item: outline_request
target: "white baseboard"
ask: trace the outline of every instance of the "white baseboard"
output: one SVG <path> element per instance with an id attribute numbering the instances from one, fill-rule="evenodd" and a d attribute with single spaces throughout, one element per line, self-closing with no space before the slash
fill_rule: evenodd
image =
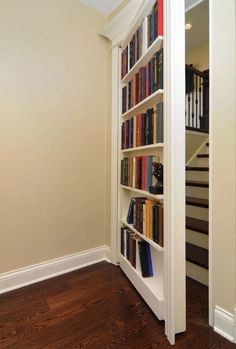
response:
<path id="1" fill-rule="evenodd" d="M 106 261 L 110 262 L 110 247 L 104 245 L 99 247 L 77 253 L 52 260 L 37 264 L 27 267 L 19 269 L 9 272 L 0 274 L 0 294 L 2 294 L 22 287 L 38 282 L 82 268 L 102 261 Z"/>
<path id="2" fill-rule="evenodd" d="M 236 310 L 235 308 L 234 314 L 229 312 L 218 306 L 215 307 L 214 318 L 214 328 L 215 332 L 216 332 L 228 340 L 235 343 L 236 341 Z"/>

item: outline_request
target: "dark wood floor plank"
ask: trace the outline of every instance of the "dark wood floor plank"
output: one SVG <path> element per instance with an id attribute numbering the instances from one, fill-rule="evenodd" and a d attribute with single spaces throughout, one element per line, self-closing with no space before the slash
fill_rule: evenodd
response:
<path id="1" fill-rule="evenodd" d="M 89 267 L 0 296 L 0 349 L 91 349 L 166 349 L 171 348 L 164 334 L 164 322 L 159 322 L 119 268 L 104 262 Z M 207 349 L 220 348 L 229 349 L 236 347 L 218 335 L 207 325 L 208 317 L 207 288 L 188 278 L 187 283 L 187 332 L 177 336 L 176 348 Z"/>

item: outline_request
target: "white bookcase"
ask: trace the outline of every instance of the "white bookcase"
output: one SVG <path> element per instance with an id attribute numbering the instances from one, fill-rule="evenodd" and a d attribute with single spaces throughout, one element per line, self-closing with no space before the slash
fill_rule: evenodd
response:
<path id="1" fill-rule="evenodd" d="M 131 40 L 133 35 L 153 7 L 155 0 L 132 0 L 100 33 L 112 42 L 112 103 L 111 128 L 111 262 L 119 265 L 157 317 L 165 321 L 165 333 L 171 344 L 175 344 L 175 334 L 186 330 L 186 312 L 185 305 L 186 301 L 185 286 L 185 28 L 185 5 L 184 0 L 168 0 L 164 0 L 164 33 L 163 38 L 159 38 L 148 48 L 145 39 L 143 45 L 143 54 L 125 77 L 121 81 L 121 53 Z M 132 225 L 128 225 L 125 220 L 131 197 L 138 196 L 153 198 L 151 193 L 121 185 L 120 170 L 120 161 L 125 156 L 158 155 L 164 166 L 164 194 L 156 198 L 163 201 L 164 209 L 164 249 L 143 236 L 150 245 L 154 272 L 154 277 L 142 278 L 138 255 L 136 269 L 120 254 L 120 228 L 124 225 L 138 234 Z M 121 150 L 121 128 L 122 122 L 141 112 L 145 111 L 159 102 L 164 101 L 164 143 Z M 121 89 L 143 65 L 145 65 L 162 45 L 164 50 L 164 89 L 157 91 L 122 115 L 121 103 L 122 99 Z M 147 21 L 145 23 L 144 33 L 147 29 Z"/>
<path id="2" fill-rule="evenodd" d="M 143 54 L 136 63 L 123 78 L 119 79 L 120 100 L 118 134 L 118 213 L 117 234 L 119 262 L 121 268 L 159 320 L 165 320 L 166 326 L 166 334 L 170 342 L 174 343 L 175 334 L 185 330 L 185 259 L 184 199 L 184 154 L 174 154 L 175 150 L 184 152 L 184 101 L 179 103 L 180 110 L 171 109 L 178 105 L 177 94 L 173 89 L 179 85 L 171 82 L 175 75 L 169 70 L 173 69 L 174 57 L 172 43 L 169 38 L 165 38 L 165 33 L 172 35 L 174 30 L 168 14 L 174 7 L 174 2 L 170 0 L 164 0 L 164 36 L 158 36 L 149 48 L 147 44 L 147 39 L 143 39 Z M 122 150 L 121 143 L 121 128 L 123 122 L 153 107 L 162 100 L 164 104 L 164 143 L 138 147 Z M 138 189 L 128 187 L 120 184 L 121 158 L 132 156 L 147 156 L 156 156 L 164 166 L 164 195 L 154 195 Z M 164 51 L 164 88 L 155 92 L 122 114 L 122 89 L 142 67 L 144 67 L 162 47 Z M 144 197 L 151 198 L 163 203 L 164 211 L 164 248 L 140 233 L 131 225 L 127 223 L 126 219 L 131 197 Z M 131 264 L 120 252 L 120 227 L 126 227 L 130 229 L 140 237 L 149 243 L 151 252 L 154 277 L 142 278 L 138 249 L 136 247 L 136 270 Z M 147 35 L 147 18 L 156 0 L 145 1 L 125 38 L 121 44 L 120 55 L 122 51 L 129 43 L 133 35 L 144 19 L 144 35 Z M 177 178 L 173 178 L 174 165 L 178 159 L 182 162 L 183 170 L 176 169 Z M 183 116 L 178 125 L 173 118 L 179 116 L 182 107 Z M 183 89 L 184 84 L 182 80 L 179 96 L 184 96 Z M 174 187 L 177 183 L 180 173 L 183 177 L 179 182 L 179 188 Z M 180 140 L 181 134 L 183 138 L 179 144 L 174 144 Z M 179 136 L 173 133 L 180 130 Z M 182 194 L 181 198 L 175 197 Z"/>
<path id="3" fill-rule="evenodd" d="M 153 271 L 154 276 L 145 278 L 141 274 L 140 260 L 137 244 L 136 249 L 136 270 L 131 264 L 119 251 L 119 256 L 120 266 L 129 279 L 160 321 L 165 318 L 164 295 L 164 253 L 165 249 L 139 232 L 131 225 L 127 223 L 126 219 L 129 207 L 130 201 L 132 197 L 144 197 L 153 199 L 160 203 L 164 202 L 164 195 L 154 195 L 148 192 L 134 188 L 129 187 L 119 184 L 118 193 L 119 191 L 119 210 L 120 214 L 118 218 L 118 234 L 120 234 L 120 228 L 123 226 L 128 228 L 141 238 L 149 243 L 151 252 Z M 121 172 L 120 164 L 122 158 L 132 156 L 154 156 L 159 159 L 162 164 L 165 162 L 165 143 L 160 143 L 137 147 L 123 150 L 121 146 L 121 130 L 123 122 L 135 116 L 139 113 L 144 113 L 148 109 L 153 107 L 160 101 L 164 102 L 164 89 L 159 89 L 128 110 L 122 114 L 122 107 L 120 107 L 119 128 L 119 158 L 118 171 Z M 162 36 L 157 37 L 153 43 L 148 47 L 147 31 L 148 22 L 147 17 L 150 13 L 154 4 L 157 1 L 149 1 L 143 10 L 141 19 L 135 23 L 132 29 L 122 43 L 120 53 L 128 45 L 131 38 L 143 20 L 143 40 L 142 55 L 132 68 L 128 65 L 128 72 L 122 79 L 120 73 L 120 95 L 122 95 L 122 89 L 133 77 L 141 68 L 146 66 L 147 64 L 162 47 L 163 49 L 164 41 Z M 165 124 L 165 114 L 164 112 L 164 126 Z M 120 235 L 118 239 L 120 243 Z"/>

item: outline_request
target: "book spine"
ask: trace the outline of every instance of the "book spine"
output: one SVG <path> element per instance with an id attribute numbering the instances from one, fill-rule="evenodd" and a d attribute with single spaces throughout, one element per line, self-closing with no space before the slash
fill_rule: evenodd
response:
<path id="1" fill-rule="evenodd" d="M 157 84 L 158 89 L 163 89 L 163 49 L 161 49 L 158 54 L 158 86 Z"/>
<path id="2" fill-rule="evenodd" d="M 153 211 L 153 207 L 155 203 L 152 201 L 150 201 L 150 205 L 149 214 L 150 215 L 149 220 L 149 237 L 152 241 L 153 239 L 153 213 L 152 215 Z"/>
<path id="3" fill-rule="evenodd" d="M 147 157 L 143 156 L 142 159 L 142 190 L 145 191 L 146 189 L 146 175 L 147 161 Z"/>
<path id="4" fill-rule="evenodd" d="M 143 204 L 143 233 L 146 237 L 146 199 L 145 202 Z"/>
<path id="5" fill-rule="evenodd" d="M 137 116 L 134 116 L 133 119 L 133 147 L 135 148 L 137 146 L 136 139 L 136 131 L 137 123 L 136 125 L 137 120 Z"/>
<path id="6" fill-rule="evenodd" d="M 143 277 L 147 277 L 149 276 L 148 259 L 146 245 L 147 243 L 145 241 L 141 240 L 142 241 L 138 241 L 139 255 L 140 259 L 141 271 Z"/>
<path id="7" fill-rule="evenodd" d="M 148 239 L 150 236 L 149 230 L 150 228 L 150 200 L 146 200 L 146 235 Z"/>
<path id="8" fill-rule="evenodd" d="M 133 174 L 132 183 L 132 187 L 135 188 L 135 180 L 136 166 L 136 157 L 133 157 Z"/>
<path id="9" fill-rule="evenodd" d="M 155 106 L 153 110 L 153 144 L 156 144 L 157 142 L 157 106 Z"/>
<path id="10" fill-rule="evenodd" d="M 131 252 L 132 250 L 131 255 L 131 259 L 130 261 L 132 266 L 136 269 L 136 240 L 133 234 L 131 237 Z"/>
<path id="11" fill-rule="evenodd" d="M 152 174 L 153 170 L 152 168 L 153 158 L 152 156 L 148 156 L 147 158 L 147 162 L 146 177 L 146 191 L 149 191 L 149 188 L 152 184 L 152 179 L 153 175 Z"/>
<path id="12" fill-rule="evenodd" d="M 143 54 L 147 51 L 148 45 L 148 17 L 145 17 L 143 23 L 143 39 L 142 54 Z"/>
<path id="13" fill-rule="evenodd" d="M 127 217 L 127 223 L 129 224 L 133 224 L 133 212 L 134 204 L 134 200 L 135 199 L 131 198 L 128 212 Z"/>
<path id="14" fill-rule="evenodd" d="M 163 36 L 163 0 L 158 0 L 158 22 L 157 20 L 158 24 L 158 30 L 157 32 L 158 36 Z"/>
<path id="15" fill-rule="evenodd" d="M 150 246 L 147 242 L 146 245 L 147 254 L 148 266 L 148 276 L 151 277 L 153 276 L 153 269 L 152 264 L 151 251 Z"/>
<path id="16" fill-rule="evenodd" d="M 164 219 L 163 214 L 163 206 L 158 206 L 158 221 L 159 225 L 158 223 L 159 239 L 159 245 L 162 247 L 164 247 L 164 224 L 163 217 Z"/>
<path id="17" fill-rule="evenodd" d="M 163 132 L 164 134 L 164 129 L 163 112 L 163 102 L 161 102 L 157 104 L 157 143 L 163 143 L 164 141 Z"/>
<path id="18" fill-rule="evenodd" d="M 157 243 L 158 243 L 158 207 L 159 206 L 155 205 L 153 207 L 153 241 Z"/>
<path id="19" fill-rule="evenodd" d="M 136 227 L 136 212 L 137 200 L 138 199 L 134 198 L 133 213 L 133 226 Z"/>

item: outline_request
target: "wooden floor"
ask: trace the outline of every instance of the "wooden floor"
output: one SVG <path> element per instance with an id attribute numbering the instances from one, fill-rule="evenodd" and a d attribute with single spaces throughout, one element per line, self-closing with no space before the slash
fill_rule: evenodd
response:
<path id="1" fill-rule="evenodd" d="M 164 323 L 157 320 L 119 268 L 104 262 L 94 266 L 46 281 L 0 296 L 0 348 L 21 349 L 53 348 L 78 349 L 127 349 L 131 348 L 140 349 L 160 349 L 171 348 L 164 334 Z M 187 286 L 188 299 L 187 312 L 187 332 L 177 336 L 176 348 L 205 349 L 210 348 L 235 349 L 236 346 L 216 334 L 207 324 L 207 288 L 188 279 Z"/>

